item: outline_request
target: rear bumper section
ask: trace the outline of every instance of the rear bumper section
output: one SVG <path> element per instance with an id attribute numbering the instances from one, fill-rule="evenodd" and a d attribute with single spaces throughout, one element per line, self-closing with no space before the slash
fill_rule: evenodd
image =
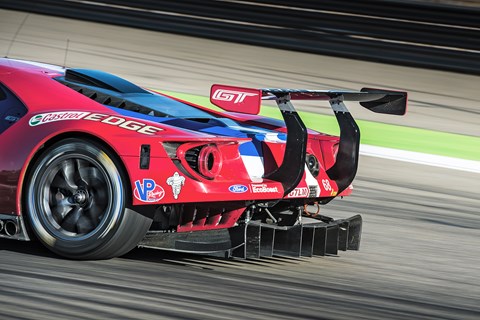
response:
<path id="1" fill-rule="evenodd" d="M 303 218 L 303 224 L 292 226 L 278 226 L 252 221 L 246 224 L 227 229 L 177 233 L 154 231 L 149 232 L 139 244 L 139 247 L 144 247 L 186 252 L 220 255 L 229 258 L 253 259 L 276 256 L 303 257 L 337 255 L 338 251 L 359 250 L 361 237 L 362 219 L 360 214 L 346 219 L 336 220 L 328 223 L 308 218 Z"/>

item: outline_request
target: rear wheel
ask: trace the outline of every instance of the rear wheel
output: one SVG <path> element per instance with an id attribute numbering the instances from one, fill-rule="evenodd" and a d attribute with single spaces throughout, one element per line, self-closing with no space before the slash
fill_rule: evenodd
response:
<path id="1" fill-rule="evenodd" d="M 67 139 L 57 143 L 44 152 L 35 163 L 30 174 L 26 191 L 26 208 L 33 231 L 44 245 L 54 252 L 65 257 L 76 259 L 106 259 L 122 255 L 133 249 L 145 235 L 151 224 L 151 220 L 126 207 L 127 197 L 125 179 L 122 170 L 111 153 L 95 143 L 78 139 Z"/>

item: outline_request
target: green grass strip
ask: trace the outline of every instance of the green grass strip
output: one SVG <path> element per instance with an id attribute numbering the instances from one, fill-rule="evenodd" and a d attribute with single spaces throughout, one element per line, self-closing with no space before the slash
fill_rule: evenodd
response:
<path id="1" fill-rule="evenodd" d="M 430 130 L 417 128 L 407 127 L 382 123 L 363 120 L 356 120 L 361 130 L 361 143 L 369 145 L 445 156 L 470 160 L 480 161 L 480 138 L 476 137 Z M 299 112 L 306 126 L 314 130 L 330 134 L 339 135 L 339 129 L 336 120 L 334 116 L 325 115 L 308 112 Z M 181 99 L 217 110 L 221 109 L 211 104 L 208 97 L 198 96 L 189 94 L 163 91 L 166 94 L 174 96 Z M 262 106 L 260 114 L 267 117 L 282 119 L 280 112 L 276 107 Z"/>

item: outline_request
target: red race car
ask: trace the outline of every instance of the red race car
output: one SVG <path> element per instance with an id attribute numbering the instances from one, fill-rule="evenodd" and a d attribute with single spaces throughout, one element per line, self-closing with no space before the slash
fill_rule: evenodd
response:
<path id="1" fill-rule="evenodd" d="M 211 102 L 227 112 L 220 112 L 145 89 L 111 74 L 95 70 L 62 68 L 57 66 L 5 58 L 0 61 L 0 237 L 22 240 L 39 239 L 47 248 L 62 256 L 75 259 L 106 259 L 124 254 L 137 246 L 192 252 L 223 254 L 228 257 L 255 258 L 274 255 L 303 256 L 334 254 L 339 250 L 359 250 L 362 221 L 360 215 L 338 221 L 319 214 L 315 206 L 326 204 L 336 197 L 350 194 L 358 162 L 360 130 L 342 101 L 355 101 L 375 112 L 402 115 L 406 112 L 407 93 L 364 88 L 360 91 L 333 90 L 255 89 L 213 85 L 210 96 Z M 307 130 L 292 104 L 291 100 L 322 100 L 330 103 L 340 128 L 340 137 Z M 284 121 L 258 116 L 261 101 L 272 100 L 278 105 Z"/>

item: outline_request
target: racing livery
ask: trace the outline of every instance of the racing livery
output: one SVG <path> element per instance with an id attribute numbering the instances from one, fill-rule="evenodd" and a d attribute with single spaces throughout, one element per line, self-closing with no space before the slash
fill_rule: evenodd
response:
<path id="1" fill-rule="evenodd" d="M 320 214 L 318 209 L 336 197 L 350 195 L 357 168 L 360 132 L 343 101 L 358 101 L 362 106 L 375 112 L 402 115 L 406 112 L 407 93 L 365 88 L 360 91 L 332 90 L 258 89 L 212 85 L 210 101 L 225 111 L 218 111 L 143 88 L 111 74 L 95 70 L 66 68 L 34 62 L 4 58 L 0 63 L 0 237 L 22 240 L 37 239 L 55 253 L 72 259 L 106 259 L 122 255 L 137 246 L 192 252 L 221 254 L 228 257 L 255 258 L 274 255 L 303 256 L 337 254 L 338 250 L 359 250 L 362 221 L 360 215 L 338 221 Z M 315 100 L 329 102 L 339 124 L 340 136 L 329 135 L 307 129 L 292 104 L 292 100 Z M 258 116 L 261 104 L 269 101 L 276 102 L 284 121 Z"/>

